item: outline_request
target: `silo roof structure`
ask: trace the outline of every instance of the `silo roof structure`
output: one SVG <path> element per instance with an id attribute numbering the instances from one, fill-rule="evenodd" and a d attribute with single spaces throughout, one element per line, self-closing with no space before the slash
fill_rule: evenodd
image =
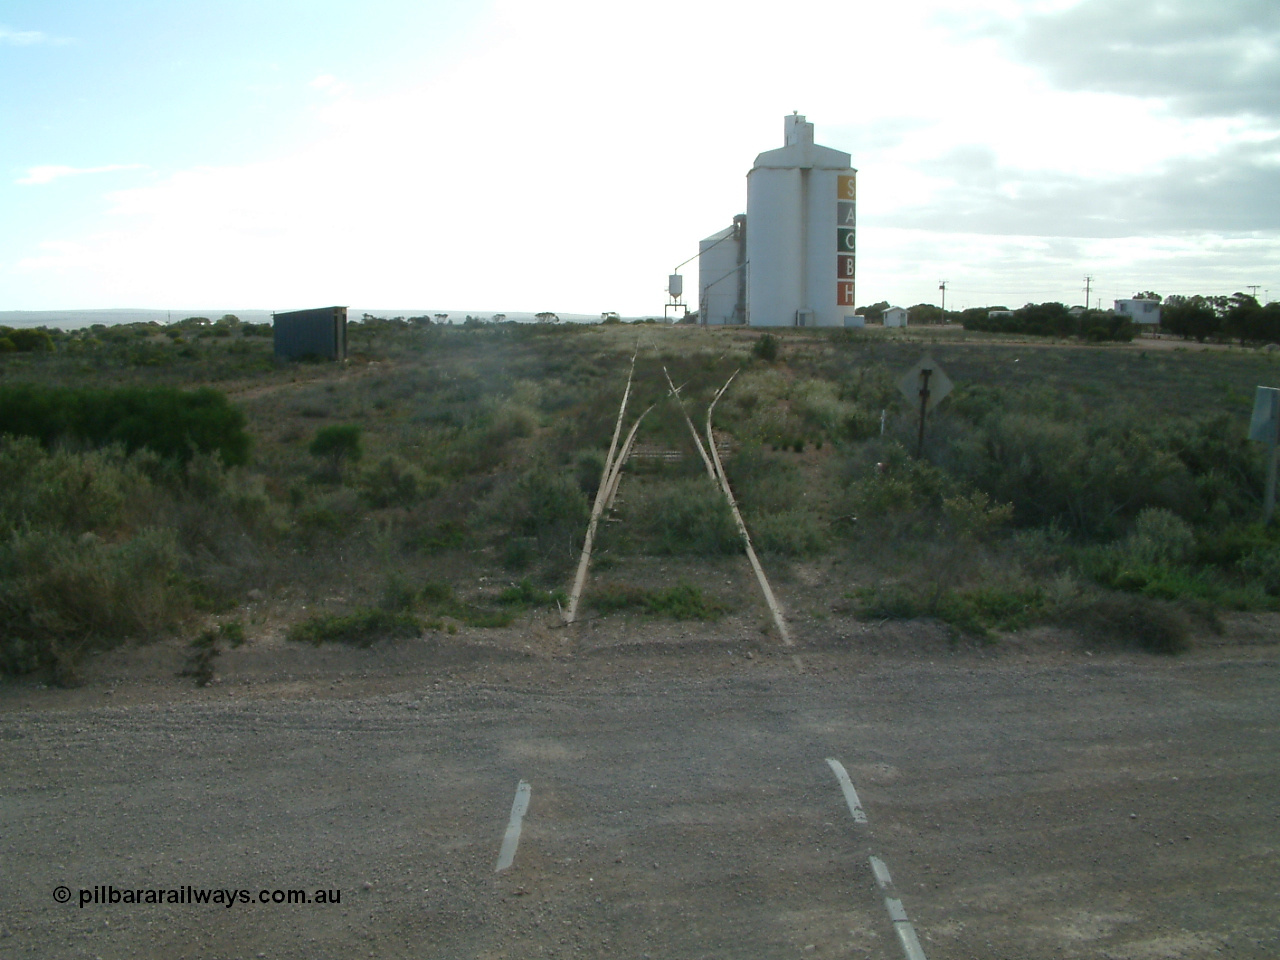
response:
<path id="1" fill-rule="evenodd" d="M 794 114 L 785 118 L 785 146 L 758 154 L 752 168 L 776 168 L 780 169 L 801 168 L 836 170 L 851 170 L 851 155 L 834 149 L 819 145 L 814 142 L 814 124 L 806 121 L 805 116 Z"/>

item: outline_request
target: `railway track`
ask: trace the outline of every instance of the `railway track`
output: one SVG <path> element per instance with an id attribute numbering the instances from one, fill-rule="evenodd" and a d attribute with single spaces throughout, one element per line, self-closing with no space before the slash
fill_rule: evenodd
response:
<path id="1" fill-rule="evenodd" d="M 636 417 L 620 446 L 619 443 L 634 380 L 637 351 L 632 358 L 609 450 L 602 472 L 567 607 L 561 611 L 566 625 L 575 622 L 589 573 L 592 550 L 600 521 L 615 500 L 623 468 L 630 458 L 671 463 L 684 459 L 685 454 L 677 449 L 650 443 L 635 443 L 642 420 L 658 405 L 652 404 Z M 686 383 L 676 387 L 664 365 L 663 372 L 668 388 L 665 400 L 677 403 L 710 482 L 716 485 L 728 504 L 761 593 L 783 646 L 792 646 L 793 642 L 782 607 L 773 591 L 752 544 L 749 531 L 742 517 L 724 468 L 722 456 L 731 453 L 733 445 L 731 439 L 723 434 L 717 436 L 712 423 L 715 406 L 736 378 L 737 370 L 719 389 L 706 410 L 705 441 L 695 426 L 681 393 Z"/>

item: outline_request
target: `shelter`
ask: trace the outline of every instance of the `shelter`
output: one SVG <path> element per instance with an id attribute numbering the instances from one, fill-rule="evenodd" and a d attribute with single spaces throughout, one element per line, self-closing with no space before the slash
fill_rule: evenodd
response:
<path id="1" fill-rule="evenodd" d="M 1161 306 L 1159 301 L 1142 298 L 1114 300 L 1114 308 L 1116 313 L 1127 317 L 1137 324 L 1158 326 L 1161 321 Z"/>
<path id="2" fill-rule="evenodd" d="M 908 325 L 909 311 L 900 307 L 891 307 L 883 312 L 883 326 L 887 328 L 892 327 L 905 327 Z"/>
<path id="3" fill-rule="evenodd" d="M 334 360 L 345 360 L 347 355 L 347 306 L 328 307 L 279 313 L 273 313 L 273 340 L 275 357 L 279 360 L 297 360 L 307 358 Z"/>

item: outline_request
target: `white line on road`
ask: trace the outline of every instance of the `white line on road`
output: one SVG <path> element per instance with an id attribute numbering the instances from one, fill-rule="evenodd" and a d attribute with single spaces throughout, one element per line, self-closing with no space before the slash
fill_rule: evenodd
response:
<path id="1" fill-rule="evenodd" d="M 511 867 L 516 853 L 520 837 L 523 818 L 528 808 L 531 792 L 531 785 L 522 779 L 518 785 L 508 824 L 499 855 L 495 872 L 501 872 Z"/>
<path id="2" fill-rule="evenodd" d="M 895 892 L 887 865 L 873 854 L 870 858 L 870 864 L 877 883 L 883 893 L 886 908 L 907 960 L 927 960 L 912 925 L 907 916 L 901 900 L 891 895 Z"/>
<path id="3" fill-rule="evenodd" d="M 892 879 L 887 867 L 882 860 L 875 856 L 870 856 L 870 863 L 878 885 L 882 890 L 886 890 L 892 887 Z"/>
<path id="4" fill-rule="evenodd" d="M 912 925 L 907 916 L 901 900 L 896 897 L 890 872 L 886 864 L 878 856 L 870 855 L 870 865 L 877 884 L 883 895 L 885 905 L 907 960 L 927 960 Z M 839 782 L 854 823 L 866 825 L 868 820 L 856 791 L 842 763 L 834 758 L 827 758 L 827 762 Z"/>
<path id="5" fill-rule="evenodd" d="M 837 760 L 833 758 L 827 758 L 827 762 L 838 779 L 852 817 L 856 823 L 867 824 L 867 818 L 855 789 L 843 765 Z"/>

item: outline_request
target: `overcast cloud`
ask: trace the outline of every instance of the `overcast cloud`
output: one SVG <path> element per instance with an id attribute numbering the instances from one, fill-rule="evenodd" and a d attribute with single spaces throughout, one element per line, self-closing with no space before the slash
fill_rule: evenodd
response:
<path id="1" fill-rule="evenodd" d="M 999 31 L 1008 35 L 1012 49 L 1025 61 L 1043 70 L 1054 83 L 1066 89 L 1166 99 L 1173 110 L 1193 116 L 1249 115 L 1274 120 L 1280 117 L 1280 4 L 1273 0 L 1088 0 L 1066 10 L 1029 15 L 1024 22 L 1007 24 Z"/>
<path id="2" fill-rule="evenodd" d="M 304 22 L 248 0 L 205 6 L 14 2 L 0 36 L 0 88 L 23 92 L 0 102 L 0 308 L 151 307 L 201 302 L 275 308 L 321 301 L 514 311 L 661 313 L 666 274 L 746 206 L 745 175 L 755 155 L 781 145 L 783 115 L 797 109 L 815 123 L 818 142 L 849 153 L 860 172 L 858 302 L 936 302 L 939 280 L 969 304 L 1080 299 L 1083 276 L 1095 276 L 1094 294 L 1126 296 L 1140 289 L 1227 294 L 1254 282 L 1280 295 L 1280 0 L 894 0 L 797 0 L 788 16 L 811 27 L 800 44 L 735 0 L 650 0 L 642 8 L 576 0 L 374 1 L 371 6 L 317 5 Z M 52 36 L 94 37 L 65 46 Z"/>
<path id="3" fill-rule="evenodd" d="M 1209 158 L 1173 158 L 1156 171 L 1104 179 L 1056 172 L 1018 170 L 1001 165 L 993 150 L 972 145 L 917 165 L 921 173 L 946 180 L 948 187 L 933 194 L 928 203 L 895 211 L 886 221 L 892 225 L 945 232 L 1095 238 L 1206 233 L 1253 235 L 1280 232 L 1280 136 L 1263 141 L 1229 144 Z M 1134 144 L 1121 142 L 1114 149 L 1132 149 Z"/>

